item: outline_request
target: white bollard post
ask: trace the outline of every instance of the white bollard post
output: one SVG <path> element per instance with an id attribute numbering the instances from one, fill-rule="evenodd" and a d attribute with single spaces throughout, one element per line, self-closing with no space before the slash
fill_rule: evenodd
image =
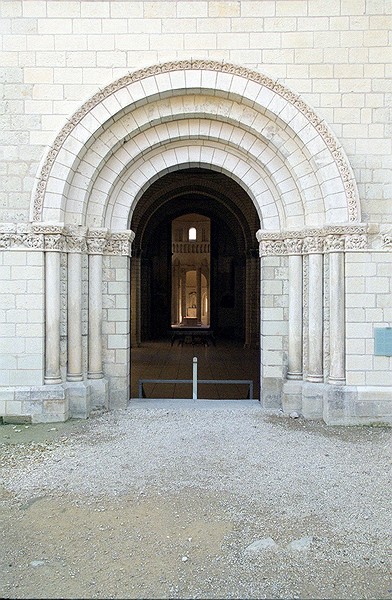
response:
<path id="1" fill-rule="evenodd" d="M 197 357 L 193 357 L 193 379 L 192 394 L 192 398 L 193 400 L 197 400 Z"/>

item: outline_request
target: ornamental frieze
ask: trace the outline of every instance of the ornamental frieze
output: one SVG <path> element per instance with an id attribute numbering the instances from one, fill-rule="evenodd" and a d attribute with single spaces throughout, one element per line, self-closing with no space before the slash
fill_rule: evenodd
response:
<path id="1" fill-rule="evenodd" d="M 87 227 L 71 226 L 67 226 L 66 231 L 66 244 L 68 252 L 85 253 L 87 249 L 86 239 Z"/>
<path id="2" fill-rule="evenodd" d="M 342 180 L 345 184 L 348 209 L 348 218 L 351 223 L 358 220 L 359 201 L 353 174 L 347 159 L 332 131 L 313 109 L 304 102 L 301 97 L 277 81 L 256 71 L 238 65 L 210 60 L 191 60 L 173 61 L 141 69 L 130 73 L 113 82 L 95 94 L 76 111 L 57 136 L 45 158 L 35 190 L 33 205 L 33 220 L 38 222 L 41 218 L 47 184 L 51 170 L 63 145 L 76 126 L 93 108 L 119 90 L 148 77 L 174 71 L 195 70 L 206 70 L 231 74 L 245 78 L 269 89 L 297 108 L 317 131 L 332 154 Z"/>
<path id="3" fill-rule="evenodd" d="M 130 230 L 123 232 L 111 232 L 105 228 L 89 228 L 78 226 L 69 226 L 40 223 L 25 223 L 21 224 L 9 223 L 2 223 L 0 227 L 0 249 L 18 249 L 46 251 L 55 251 L 68 253 L 99 254 L 130 256 L 135 233 Z"/>
<path id="4" fill-rule="evenodd" d="M 324 240 L 324 251 L 327 252 L 341 251 L 345 249 L 345 237 L 341 235 L 335 235 L 327 235 Z"/>
<path id="5" fill-rule="evenodd" d="M 86 241 L 87 245 L 87 250 L 88 254 L 104 254 L 106 246 L 107 239 L 110 232 L 107 228 L 90 228 L 87 233 Z"/>
<path id="6" fill-rule="evenodd" d="M 385 248 L 391 248 L 392 250 L 392 232 L 388 232 L 390 233 L 386 233 L 382 234 L 382 247 Z"/>
<path id="7" fill-rule="evenodd" d="M 292 254 L 302 254 L 303 250 L 303 240 L 299 238 L 289 238 L 285 240 L 286 253 L 291 255 Z"/>
<path id="8" fill-rule="evenodd" d="M 320 236 L 308 236 L 304 238 L 303 249 L 304 253 L 309 254 L 313 254 L 317 253 L 318 254 L 323 253 L 324 247 L 324 238 Z"/>
<path id="9" fill-rule="evenodd" d="M 288 255 L 303 254 L 339 252 L 358 250 L 369 248 L 368 233 L 369 225 L 357 224 L 359 225 L 328 225 L 319 229 L 311 228 L 298 231 L 287 231 L 275 232 L 259 230 L 256 235 L 260 245 L 260 256 L 276 255 L 280 255 L 284 254 Z M 390 246 L 392 250 L 392 241 Z"/>

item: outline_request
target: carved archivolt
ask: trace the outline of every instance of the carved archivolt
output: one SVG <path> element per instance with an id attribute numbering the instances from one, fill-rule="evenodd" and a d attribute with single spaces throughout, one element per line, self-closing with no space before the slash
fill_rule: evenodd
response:
<path id="1" fill-rule="evenodd" d="M 290 231 L 272 232 L 259 230 L 256 235 L 260 245 L 260 256 L 304 254 L 339 252 L 364 249 L 368 248 L 368 225 L 351 225 L 343 226 L 337 225 L 335 226 L 328 226 L 318 229 L 306 229 L 299 231 Z"/>
<path id="2" fill-rule="evenodd" d="M 382 236 L 382 244 L 383 248 L 391 248 L 392 250 L 392 233 L 384 233 Z"/>
<path id="3" fill-rule="evenodd" d="M 39 221 L 41 217 L 47 182 L 53 165 L 66 139 L 80 121 L 96 106 L 112 94 L 123 88 L 148 77 L 173 71 L 186 70 L 203 70 L 223 72 L 242 77 L 255 82 L 273 91 L 297 108 L 317 131 L 330 151 L 344 183 L 348 209 L 348 217 L 350 222 L 358 221 L 359 215 L 359 200 L 357 190 L 352 172 L 346 157 L 338 141 L 332 132 L 322 119 L 296 94 L 278 82 L 256 71 L 237 65 L 209 60 L 182 60 L 156 65 L 130 73 L 105 87 L 82 105 L 61 130 L 54 141 L 51 148 L 46 157 L 40 172 L 33 203 L 33 221 Z"/>
<path id="4" fill-rule="evenodd" d="M 80 253 L 131 256 L 131 248 L 135 233 L 131 231 L 119 232 L 113 232 L 103 228 L 90 228 L 75 226 L 66 226 L 40 223 L 24 224 L 16 224 L 0 224 L 0 249 L 18 249 Z"/>

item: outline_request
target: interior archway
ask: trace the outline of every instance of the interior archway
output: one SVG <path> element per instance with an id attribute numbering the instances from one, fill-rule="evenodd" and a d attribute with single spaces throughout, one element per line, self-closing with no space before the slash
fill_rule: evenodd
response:
<path id="1" fill-rule="evenodd" d="M 151 358 L 151 348 L 155 348 L 155 362 L 162 361 L 162 355 L 158 355 L 159 342 L 166 342 L 163 351 L 165 355 L 169 352 L 173 321 L 172 297 L 173 281 L 172 256 L 179 244 L 172 241 L 172 222 L 184 220 L 186 238 L 188 236 L 188 223 L 207 221 L 212 232 L 207 244 L 200 239 L 200 243 L 194 242 L 193 252 L 200 253 L 208 248 L 210 255 L 209 284 L 209 323 L 197 323 L 197 302 L 194 312 L 190 311 L 182 323 L 176 323 L 180 330 L 184 325 L 186 333 L 191 328 L 194 334 L 211 332 L 211 338 L 183 338 L 182 342 L 197 343 L 191 350 L 202 360 L 206 358 L 206 352 L 214 353 L 216 347 L 223 354 L 228 370 L 236 371 L 233 363 L 238 363 L 238 349 L 245 349 L 248 372 L 252 372 L 256 384 L 259 378 L 259 329 L 260 313 L 258 288 L 259 270 L 258 248 L 256 233 L 259 227 L 259 218 L 251 200 L 240 186 L 234 183 L 226 175 L 205 169 L 186 169 L 168 174 L 152 184 L 139 201 L 131 223 L 131 229 L 135 232 L 134 251 L 130 267 L 140 274 L 140 289 L 137 281 L 133 280 L 132 304 L 135 308 L 132 317 L 131 332 L 133 359 L 134 381 L 144 374 L 137 367 L 143 362 L 143 352 Z M 214 360 L 210 360 L 210 378 L 219 379 L 219 366 L 214 371 Z M 190 265 L 184 271 L 189 273 L 195 272 Z M 135 297 L 139 292 L 141 297 L 137 304 Z M 191 253 L 186 258 L 192 266 Z M 187 239 L 184 245 L 186 251 L 189 244 Z M 251 261 L 257 268 L 250 268 Z M 179 390 L 173 394 L 178 397 Z"/>

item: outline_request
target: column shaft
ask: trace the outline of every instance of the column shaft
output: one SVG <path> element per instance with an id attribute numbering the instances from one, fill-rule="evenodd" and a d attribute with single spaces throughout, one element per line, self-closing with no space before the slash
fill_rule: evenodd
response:
<path id="1" fill-rule="evenodd" d="M 288 364 L 288 370 L 287 379 L 297 380 L 302 379 L 302 317 L 303 313 L 302 294 L 302 282 L 303 272 L 301 255 L 289 256 L 289 341 Z"/>
<path id="2" fill-rule="evenodd" d="M 140 302 L 141 294 L 141 256 L 135 256 L 130 259 L 131 263 L 131 347 L 137 347 L 140 345 L 141 331 L 141 306 Z"/>
<path id="3" fill-rule="evenodd" d="M 197 269 L 196 294 L 196 302 L 197 310 L 196 308 L 197 318 L 197 324 L 200 325 L 201 323 L 201 318 L 202 310 L 201 312 L 202 292 L 202 276 L 201 269 L 199 266 Z"/>
<path id="4" fill-rule="evenodd" d="M 187 315 L 186 306 L 186 273 L 183 269 L 181 272 L 181 302 L 182 322 L 183 322 Z"/>
<path id="5" fill-rule="evenodd" d="M 345 385 L 345 298 L 344 275 L 344 256 L 343 252 L 333 252 L 329 254 L 330 282 L 330 362 L 329 383 L 337 385 Z"/>
<path id="6" fill-rule="evenodd" d="M 88 354 L 89 358 L 88 367 L 88 377 L 91 379 L 99 379 L 103 377 L 102 352 L 102 259 L 102 255 L 97 254 L 93 254 L 89 256 L 89 298 Z"/>
<path id="7" fill-rule="evenodd" d="M 82 381 L 83 377 L 82 372 L 82 293 L 82 253 L 69 253 L 68 256 L 68 359 L 67 380 L 72 381 Z"/>
<path id="8" fill-rule="evenodd" d="M 45 252 L 45 309 L 46 313 L 45 328 L 46 339 L 45 344 L 46 348 L 45 353 L 45 376 L 44 380 L 45 384 L 57 384 L 61 383 L 60 367 L 60 252 Z"/>
<path id="9" fill-rule="evenodd" d="M 309 317 L 308 360 L 308 373 L 307 380 L 311 382 L 323 382 L 323 254 L 309 254 L 309 281 L 308 285 L 309 289 L 308 310 Z"/>
<path id="10" fill-rule="evenodd" d="M 171 305 L 171 324 L 178 324 L 178 293 L 179 295 L 178 288 L 178 265 L 171 264 L 172 282 Z"/>
<path id="11" fill-rule="evenodd" d="M 245 272 L 245 340 L 244 347 L 251 347 L 252 327 L 252 302 L 251 295 L 252 291 L 251 278 L 251 258 L 246 257 Z"/>

